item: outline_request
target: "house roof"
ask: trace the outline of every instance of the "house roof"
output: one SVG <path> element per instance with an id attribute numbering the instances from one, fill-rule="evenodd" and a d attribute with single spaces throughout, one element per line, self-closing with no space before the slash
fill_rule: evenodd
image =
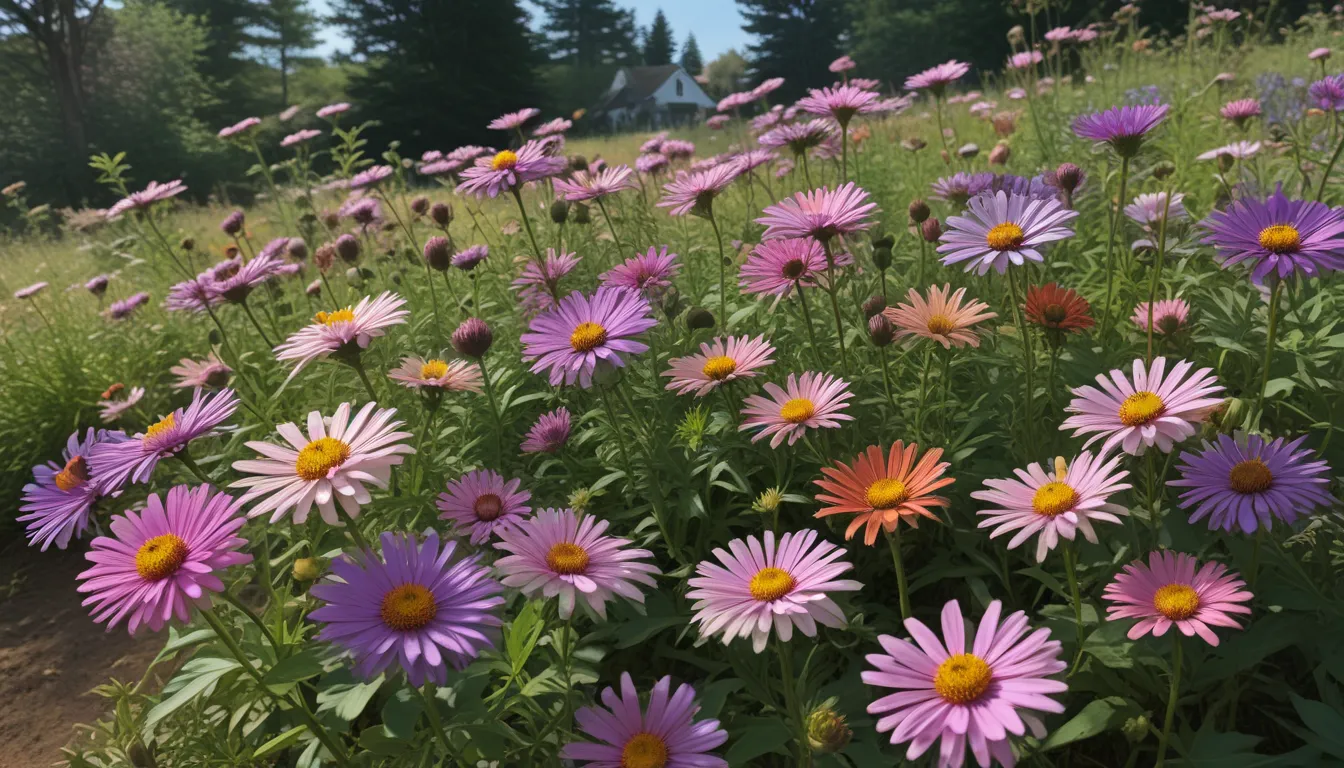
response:
<path id="1" fill-rule="evenodd" d="M 601 107 L 609 109 L 636 105 L 651 97 L 665 82 L 681 69 L 677 64 L 668 65 L 627 67 L 620 70 L 625 73 L 626 83 L 620 90 L 609 95 Z"/>

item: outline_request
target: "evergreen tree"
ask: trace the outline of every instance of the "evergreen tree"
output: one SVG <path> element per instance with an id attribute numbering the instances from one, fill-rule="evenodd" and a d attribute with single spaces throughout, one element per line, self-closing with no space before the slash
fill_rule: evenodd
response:
<path id="1" fill-rule="evenodd" d="M 536 105 L 539 97 L 534 67 L 537 63 L 525 13 L 517 0 L 440 0 L 431 4 L 418 0 L 342 0 L 334 20 L 346 30 L 353 44 L 352 54 L 367 60 L 366 70 L 352 79 L 349 91 L 363 118 L 377 119 L 380 124 L 368 134 L 372 156 L 389 140 L 402 140 L 401 154 L 410 156 L 432 148 L 445 150 L 467 143 L 489 144 L 505 140 L 485 127 L 490 120 L 505 112 Z"/>
<path id="2" fill-rule="evenodd" d="M 737 0 L 745 22 L 743 29 L 758 39 L 748 47 L 752 78 L 757 81 L 776 76 L 786 78 L 780 98 L 786 101 L 801 95 L 809 88 L 829 85 L 834 79 L 827 69 L 829 63 L 845 52 L 842 48 L 843 37 L 849 30 L 849 0 Z"/>
<path id="3" fill-rule="evenodd" d="M 289 78 L 299 55 L 314 48 L 318 42 L 317 34 L 318 18 L 308 5 L 307 0 L 261 0 L 258 8 L 257 21 L 251 41 L 256 48 L 260 49 L 278 72 L 280 79 L 280 102 L 282 107 L 289 104 Z"/>
<path id="4" fill-rule="evenodd" d="M 633 11 L 620 9 L 610 0 L 535 0 L 533 4 L 539 6 L 547 15 L 544 27 L 547 43 L 546 49 L 552 60 L 583 69 L 607 65 L 630 65 L 638 62 L 637 31 Z"/>
<path id="5" fill-rule="evenodd" d="M 257 65 L 246 56 L 245 48 L 254 42 L 253 30 L 261 23 L 261 6 L 251 0 L 161 0 L 165 6 L 196 18 L 205 31 L 205 44 L 197 70 L 205 78 L 213 96 L 213 103 L 202 108 L 200 116 L 209 125 L 221 127 L 251 113 L 261 111 L 265 105 L 261 99 L 255 80 Z"/>
<path id="6" fill-rule="evenodd" d="M 704 64 L 698 44 L 693 33 L 688 35 L 682 50 L 679 64 L 687 73 L 694 77 L 700 75 L 704 69 Z"/>
<path id="7" fill-rule="evenodd" d="M 669 24 L 663 12 L 660 8 L 656 13 L 653 23 L 647 33 L 643 50 L 644 65 L 655 66 L 670 64 L 675 52 L 675 44 L 673 34 Z"/>
<path id="8" fill-rule="evenodd" d="M 715 98 L 720 99 L 746 86 L 747 62 L 736 50 L 730 49 L 723 54 L 708 63 L 704 69 L 709 94 Z"/>

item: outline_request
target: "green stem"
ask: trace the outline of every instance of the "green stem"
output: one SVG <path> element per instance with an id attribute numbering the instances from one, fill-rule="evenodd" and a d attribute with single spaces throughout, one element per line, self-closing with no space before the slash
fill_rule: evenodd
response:
<path id="1" fill-rule="evenodd" d="M 1269 379 L 1272 356 L 1275 346 L 1276 338 L 1278 310 L 1281 292 L 1282 280 L 1275 278 L 1268 310 L 1267 338 L 1263 362 L 1261 379 L 1257 394 L 1256 404 L 1250 423 L 1254 424 L 1261 417 L 1267 385 Z"/>
<path id="2" fill-rule="evenodd" d="M 791 651 L 786 643 L 776 638 L 775 645 L 781 668 L 781 682 L 789 717 L 793 722 L 798 734 L 796 738 L 798 766 L 807 766 L 811 764 L 811 752 L 806 733 L 806 725 L 798 699 L 796 689 L 797 681 L 793 673 Z"/>
<path id="3" fill-rule="evenodd" d="M 1114 284 L 1115 254 L 1114 247 L 1122 209 L 1125 204 L 1125 200 L 1129 162 L 1129 157 L 1122 157 L 1119 187 L 1118 203 L 1112 212 L 1106 251 L 1106 288 L 1105 301 L 1102 308 L 1102 324 L 1098 338 L 1104 341 L 1111 317 L 1111 308 Z"/>
<path id="4" fill-rule="evenodd" d="M 1178 702 L 1179 688 L 1183 658 L 1181 639 L 1179 633 L 1173 633 L 1173 640 L 1174 644 L 1172 668 L 1167 706 L 1157 751 L 1157 757 L 1155 768 L 1162 768 L 1165 762 L 1167 748 L 1170 732 L 1173 724 L 1175 712 Z"/>
<path id="5" fill-rule="evenodd" d="M 248 305 L 245 300 L 239 303 L 246 315 L 268 348 L 274 348 L 275 345 L 271 342 Z"/>
<path id="6" fill-rule="evenodd" d="M 616 230 L 612 219 L 606 208 L 602 198 L 599 197 L 595 199 L 612 235 L 615 245 L 617 253 L 617 257 L 615 263 L 619 264 L 623 259 L 624 250 Z"/>
<path id="7" fill-rule="evenodd" d="M 1147 326 L 1147 364 L 1152 365 L 1154 349 L 1154 307 L 1159 286 L 1160 277 L 1164 263 L 1167 226 L 1167 219 L 1170 206 L 1171 193 L 1168 189 L 1165 193 L 1163 214 L 1159 225 L 1158 244 L 1149 292 Z"/>
<path id="8" fill-rule="evenodd" d="M 495 423 L 497 431 L 496 438 L 497 449 L 496 454 L 498 468 L 503 469 L 502 455 L 503 451 L 504 428 L 487 366 L 483 356 L 478 361 L 482 374 L 482 378 L 492 418 Z"/>
<path id="9" fill-rule="evenodd" d="M 817 343 L 808 305 L 806 299 L 803 288 L 799 280 L 795 280 L 795 285 L 805 324 L 811 346 L 814 351 L 821 349 Z"/>
<path id="10" fill-rule="evenodd" d="M 903 620 L 910 618 L 912 614 L 908 592 L 908 586 L 906 574 L 903 564 L 901 553 L 900 532 L 899 520 L 892 530 L 885 532 L 896 573 L 901 614 Z"/>
<path id="11" fill-rule="evenodd" d="M 218 484 L 205 473 L 200 468 L 191 457 L 185 447 L 174 456 L 201 482 L 211 486 L 218 487 Z"/>
<path id="12" fill-rule="evenodd" d="M 338 516 L 344 524 L 346 530 L 360 551 L 360 556 L 363 557 L 366 553 L 373 555 L 374 549 L 365 538 L 358 525 L 338 501 L 335 506 Z"/>
<path id="13" fill-rule="evenodd" d="M 371 402 L 377 402 L 378 397 L 362 363 L 357 354 L 348 364 L 357 374 L 360 380 L 365 388 Z"/>
<path id="14" fill-rule="evenodd" d="M 522 219 L 531 244 L 538 267 L 541 271 L 541 275 L 546 275 L 544 259 L 534 233 L 531 223 L 521 196 L 520 188 L 515 187 L 511 190 L 519 209 Z"/>
<path id="15" fill-rule="evenodd" d="M 1340 139 L 1325 169 L 1318 187 L 1315 199 L 1318 203 L 1322 200 L 1329 177 L 1342 152 L 1344 152 L 1344 138 Z M 1333 125 L 1338 128 L 1339 122 L 1339 118 L 1338 113 L 1334 113 L 1334 118 Z"/>
<path id="16" fill-rule="evenodd" d="M 834 267 L 834 260 L 828 239 L 822 243 L 824 248 L 827 263 L 826 276 L 826 288 L 830 298 L 837 330 L 838 342 L 843 372 L 846 378 L 850 376 L 849 372 L 847 354 L 844 339 L 844 329 L 838 301 L 838 293 L 837 286 L 838 274 Z"/>
<path id="17" fill-rule="evenodd" d="M 890 383 L 888 357 L 885 345 L 878 348 L 881 359 L 881 367 L 883 379 L 884 391 L 890 406 L 895 409 L 895 404 Z"/>
<path id="18" fill-rule="evenodd" d="M 920 440 L 924 439 L 922 428 L 927 402 L 928 392 L 927 386 L 928 382 L 928 375 L 931 364 L 932 346 L 933 342 L 929 342 L 925 347 L 925 352 L 923 364 L 921 368 L 920 399 L 919 407 L 916 414 L 914 435 Z"/>
<path id="19" fill-rule="evenodd" d="M 443 723 L 437 707 L 436 685 L 432 682 L 427 682 L 423 689 L 416 689 L 422 700 L 427 715 L 435 735 L 435 739 L 439 741 L 448 757 L 454 757 L 454 750 L 449 738 L 449 734 Z"/>
<path id="20" fill-rule="evenodd" d="M 1075 621 L 1077 646 L 1073 663 L 1069 672 L 1070 676 L 1076 672 L 1082 659 L 1084 640 L 1084 630 L 1082 614 L 1082 602 L 1074 553 L 1072 548 L 1068 543 L 1062 542 L 1060 548 L 1070 589 Z"/>
<path id="21" fill-rule="evenodd" d="M 1034 358 L 1031 342 L 1031 332 L 1025 322 L 1020 304 L 1019 293 L 1015 279 L 1011 273 L 1007 275 L 1014 317 L 1021 333 L 1024 352 L 1026 396 L 1025 405 L 1025 419 L 1026 445 L 1028 452 L 1034 452 L 1034 439 L 1035 435 L 1034 422 Z M 1025 270 L 1022 274 L 1024 282 L 1026 279 Z"/>
<path id="22" fill-rule="evenodd" d="M 711 208 L 708 218 L 713 228 L 716 238 L 718 249 L 719 273 L 720 313 L 719 324 L 722 329 L 727 330 L 728 320 L 728 315 L 726 307 L 726 261 L 721 233 Z"/>

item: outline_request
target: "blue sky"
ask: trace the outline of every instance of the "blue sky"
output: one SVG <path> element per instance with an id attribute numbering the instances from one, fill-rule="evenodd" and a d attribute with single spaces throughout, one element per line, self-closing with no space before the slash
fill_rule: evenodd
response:
<path id="1" fill-rule="evenodd" d="M 650 25 L 657 10 L 661 7 L 671 26 L 679 50 L 688 33 L 694 32 L 705 62 L 709 61 L 732 47 L 743 53 L 749 38 L 741 28 L 742 20 L 736 3 L 731 0 L 617 0 L 617 5 L 635 9 L 637 21 L 642 27 Z M 327 28 L 319 35 L 322 41 L 316 52 L 325 56 L 337 51 L 348 50 L 348 45 L 344 44 L 340 30 Z M 312 0 L 313 8 L 322 15 L 330 12 L 331 0 Z M 539 23 L 540 12 L 526 0 L 522 0 L 524 8 L 532 13 L 534 24 Z"/>

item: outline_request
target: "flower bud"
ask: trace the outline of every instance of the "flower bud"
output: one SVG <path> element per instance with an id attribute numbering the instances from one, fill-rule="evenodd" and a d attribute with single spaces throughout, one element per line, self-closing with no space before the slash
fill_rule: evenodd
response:
<path id="1" fill-rule="evenodd" d="M 185 237 L 180 242 L 180 248 L 184 251 L 193 251 L 195 246 L 195 242 L 193 238 L 189 237 Z"/>
<path id="2" fill-rule="evenodd" d="M 430 218 L 441 227 L 450 224 L 453 219 L 453 211 L 451 205 L 443 202 L 435 202 L 430 209 Z"/>
<path id="3" fill-rule="evenodd" d="M 678 316 L 685 308 L 684 298 L 676 288 L 675 286 L 671 286 L 665 290 L 660 298 L 660 307 L 667 319 L 671 320 Z"/>
<path id="4" fill-rule="evenodd" d="M 574 203 L 572 207 L 573 218 L 575 223 L 585 225 L 590 223 L 590 212 L 588 206 L 582 203 Z"/>
<path id="5" fill-rule="evenodd" d="M 1235 166 L 1236 159 L 1231 153 L 1220 153 L 1217 157 L 1217 165 L 1221 173 L 1225 173 L 1229 171 Z"/>
<path id="6" fill-rule="evenodd" d="M 974 143 L 968 143 L 961 146 L 957 151 L 958 156 L 962 159 L 972 159 L 979 155 L 980 149 L 978 145 Z"/>
<path id="7" fill-rule="evenodd" d="M 883 314 L 876 314 L 869 318 L 868 325 L 870 340 L 877 347 L 885 347 L 892 343 L 894 336 L 894 329 L 889 319 Z"/>
<path id="8" fill-rule="evenodd" d="M 686 322 L 688 329 L 692 330 L 710 328 L 714 327 L 715 323 L 714 315 L 706 308 L 699 306 L 694 306 L 687 313 Z"/>
<path id="9" fill-rule="evenodd" d="M 874 265 L 880 270 L 886 270 L 891 266 L 892 260 L 892 251 L 890 246 L 879 245 L 874 247 L 873 256 Z"/>
<path id="10" fill-rule="evenodd" d="M 1062 190 L 1070 194 L 1076 190 L 1082 180 L 1082 171 L 1076 164 L 1065 162 L 1059 165 L 1055 171 L 1054 178 L 1057 186 Z"/>
<path id="11" fill-rule="evenodd" d="M 423 250 L 423 255 L 426 262 L 431 268 L 440 271 L 445 271 L 450 268 L 453 251 L 452 243 L 448 238 L 441 236 L 433 236 L 426 241 Z"/>
<path id="12" fill-rule="evenodd" d="M 326 211 L 321 214 L 321 220 L 326 228 L 335 231 L 340 225 L 340 218 L 338 212 Z"/>
<path id="13" fill-rule="evenodd" d="M 237 235 L 243 230 L 245 222 L 245 215 L 243 211 L 239 210 L 235 210 L 226 217 L 220 224 L 220 229 L 226 234 L 232 237 Z"/>
<path id="14" fill-rule="evenodd" d="M 870 318 L 881 313 L 887 306 L 886 299 L 879 295 L 873 295 L 863 302 L 862 308 L 865 318 Z"/>
<path id="15" fill-rule="evenodd" d="M 1022 25 L 1015 25 L 1008 30 L 1007 39 L 1010 45 L 1021 45 L 1025 40 L 1025 31 Z"/>
<path id="16" fill-rule="evenodd" d="M 852 729 L 847 726 L 845 718 L 830 707 L 824 705 L 814 710 L 807 718 L 807 736 L 809 745 L 815 753 L 834 753 L 843 750 L 849 743 L 853 735 Z"/>
<path id="17" fill-rule="evenodd" d="M 138 737 L 127 750 L 127 757 L 134 768 L 157 768 L 157 763 L 152 750 L 145 745 Z"/>
<path id="18" fill-rule="evenodd" d="M 1133 744 L 1137 744 L 1143 741 L 1147 738 L 1150 727 L 1149 721 L 1145 714 L 1139 716 L 1127 719 L 1122 726 L 1122 732 L 1127 741 Z"/>
<path id="19" fill-rule="evenodd" d="M 361 245 L 358 239 L 350 234 L 346 233 L 337 238 L 334 246 L 337 254 L 341 259 L 347 263 L 352 264 L 358 260 L 361 252 Z"/>
<path id="20" fill-rule="evenodd" d="M 988 158 L 989 165 L 1005 165 L 1010 157 L 1011 151 L 1009 145 L 1004 142 L 998 142 L 990 152 Z"/>
<path id="21" fill-rule="evenodd" d="M 783 492 L 777 487 L 772 487 L 762 492 L 753 503 L 752 509 L 759 514 L 772 514 L 778 511 L 783 502 Z"/>
<path id="22" fill-rule="evenodd" d="M 322 288 L 322 283 L 320 278 L 314 280 L 306 286 L 305 293 L 309 296 L 320 296 Z"/>
<path id="23" fill-rule="evenodd" d="M 1169 161 L 1164 161 L 1155 165 L 1152 170 L 1153 177 L 1158 180 L 1163 180 L 1171 176 L 1176 170 L 1175 165 Z"/>
<path id="24" fill-rule="evenodd" d="M 918 137 L 911 137 L 901 141 L 901 146 L 908 151 L 913 152 L 917 152 L 925 148 L 928 145 L 925 141 Z"/>
<path id="25" fill-rule="evenodd" d="M 424 196 L 416 196 L 410 203 L 410 208 L 412 212 L 418 216 L 424 216 L 430 207 L 430 202 L 428 198 Z"/>
<path id="26" fill-rule="evenodd" d="M 319 247 L 313 254 L 313 261 L 320 271 L 325 272 L 331 268 L 337 256 L 335 245 L 327 243 Z"/>
<path id="27" fill-rule="evenodd" d="M 586 158 L 581 155 L 574 155 L 569 160 L 569 166 L 571 171 L 584 171 L 588 170 L 589 164 Z"/>
<path id="28" fill-rule="evenodd" d="M 451 336 L 451 344 L 455 351 L 464 356 L 479 359 L 483 357 L 492 346 L 493 338 L 492 330 L 486 322 L 478 317 L 471 317 L 461 323 Z"/>
<path id="29" fill-rule="evenodd" d="M 922 199 L 916 199 L 909 204 L 908 210 L 911 221 L 917 224 L 921 224 L 930 216 L 931 212 L 927 203 Z"/>
<path id="30" fill-rule="evenodd" d="M 596 493 L 585 487 L 575 489 L 571 492 L 568 498 L 568 507 L 576 513 L 580 513 L 586 511 L 591 505 L 593 501 L 600 491 Z"/>
<path id="31" fill-rule="evenodd" d="M 895 237 L 886 233 L 880 233 L 875 231 L 871 241 L 874 248 L 880 248 L 891 249 L 895 243 Z"/>
<path id="32" fill-rule="evenodd" d="M 921 224 L 921 235 L 926 242 L 931 243 L 936 243 L 941 237 L 942 231 L 940 222 L 937 217 L 931 217 Z"/>
<path id="33" fill-rule="evenodd" d="M 289 257 L 297 261 L 302 261 L 307 259 L 309 254 L 309 250 L 305 240 L 298 237 L 289 238 L 286 248 L 287 253 Z"/>
<path id="34" fill-rule="evenodd" d="M 558 225 L 564 224 L 568 218 L 569 210 L 569 203 L 562 198 L 558 198 L 550 205 L 550 217 L 553 222 Z"/>
<path id="35" fill-rule="evenodd" d="M 300 558 L 295 560 L 292 570 L 292 575 L 295 580 L 301 582 L 310 582 L 315 580 L 320 577 L 325 569 L 325 565 L 321 558 Z"/>

